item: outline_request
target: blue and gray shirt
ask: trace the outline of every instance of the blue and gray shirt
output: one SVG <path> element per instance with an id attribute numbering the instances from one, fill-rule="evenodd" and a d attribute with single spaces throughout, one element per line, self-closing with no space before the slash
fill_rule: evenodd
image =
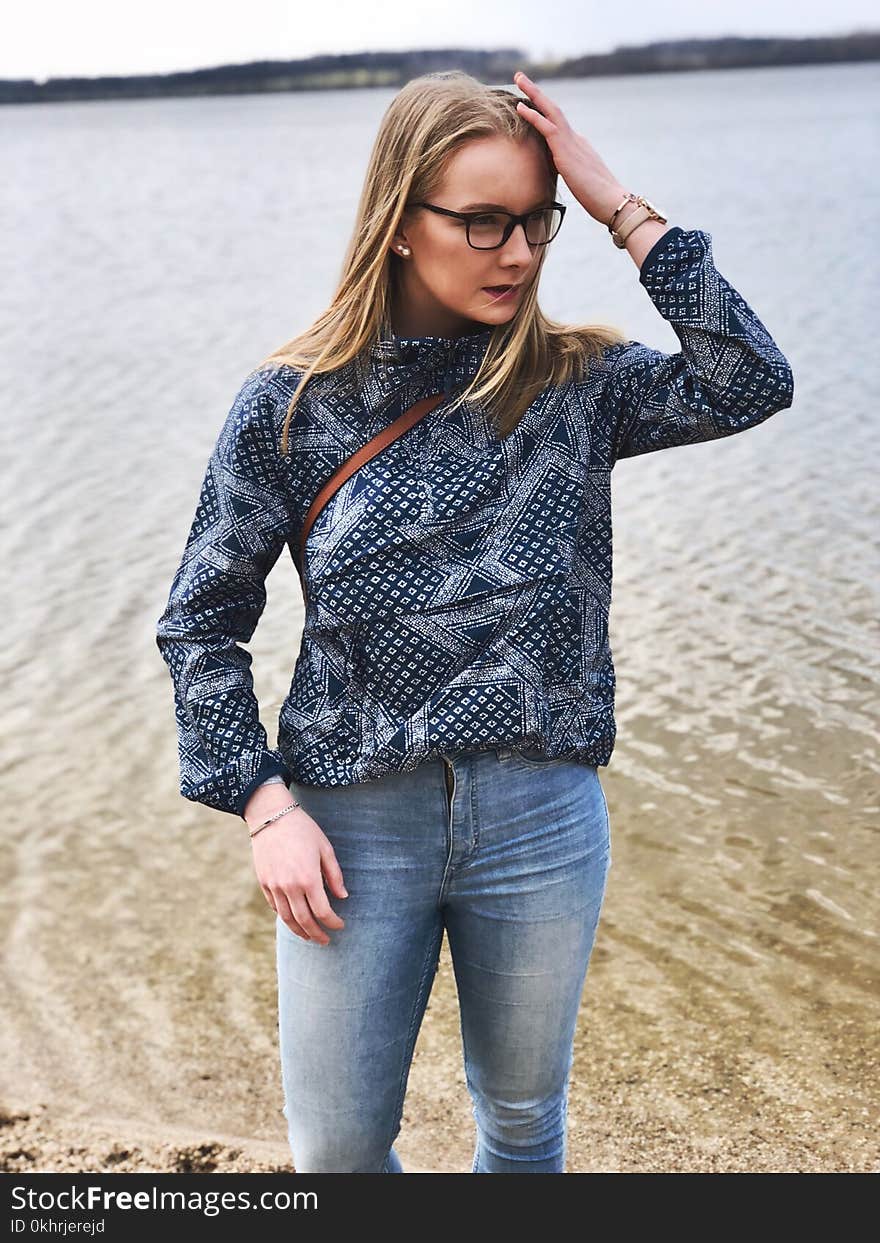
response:
<path id="1" fill-rule="evenodd" d="M 751 308 L 713 265 L 711 234 L 675 226 L 662 235 L 641 264 L 639 280 L 680 341 L 681 351 L 670 355 L 637 341 L 615 344 L 590 363 L 587 378 L 543 390 L 508 437 L 500 438 L 479 403 L 437 407 L 349 478 L 317 516 L 300 566 L 299 533 L 313 498 L 341 463 L 421 396 L 460 389 L 477 370 L 494 329 L 458 337 L 385 337 L 348 366 L 310 379 L 291 420 L 287 457 L 279 454 L 283 418 L 301 372 L 284 364 L 251 372 L 235 397 L 208 463 L 192 525 L 155 638 L 173 679 L 182 796 L 240 816 L 254 788 L 273 777 L 321 786 L 347 785 L 414 768 L 431 757 L 505 746 L 606 766 L 615 744 L 614 669 L 608 637 L 612 576 L 611 472 L 617 459 L 736 434 L 793 404 L 792 367 Z M 246 643 L 252 636 L 266 602 L 265 579 L 286 547 L 309 592 L 301 644 L 272 749 L 259 718 Z"/>

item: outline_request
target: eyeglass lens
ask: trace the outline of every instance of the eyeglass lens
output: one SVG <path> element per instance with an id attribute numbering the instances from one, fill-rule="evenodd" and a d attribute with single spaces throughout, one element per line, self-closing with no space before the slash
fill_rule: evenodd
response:
<path id="1" fill-rule="evenodd" d="M 507 215 L 496 213 L 486 213 L 472 218 L 469 222 L 469 243 L 476 248 L 490 249 L 500 245 L 510 220 Z M 534 245 L 544 244 L 553 238 L 561 225 L 562 213 L 557 207 L 538 210 L 530 214 L 526 222 L 526 237 L 529 244 Z"/>

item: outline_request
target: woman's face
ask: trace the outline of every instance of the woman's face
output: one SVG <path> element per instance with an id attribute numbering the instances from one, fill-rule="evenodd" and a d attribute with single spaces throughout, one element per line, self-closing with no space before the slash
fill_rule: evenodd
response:
<path id="1" fill-rule="evenodd" d="M 480 251 L 467 244 L 465 222 L 418 207 L 407 212 L 391 246 L 399 261 L 399 282 L 392 314 L 396 333 L 405 336 L 458 336 L 482 326 L 508 323 L 516 315 L 525 288 L 534 276 L 544 247 L 530 245 L 519 225 L 501 248 Z M 552 203 L 545 161 L 535 141 L 516 142 L 498 135 L 468 141 L 450 159 L 442 183 L 428 201 L 437 206 L 463 212 L 493 207 L 520 214 Z M 520 286 L 510 297 L 496 298 L 487 288 L 504 285 Z M 409 254 L 401 256 L 400 247 L 409 248 Z"/>

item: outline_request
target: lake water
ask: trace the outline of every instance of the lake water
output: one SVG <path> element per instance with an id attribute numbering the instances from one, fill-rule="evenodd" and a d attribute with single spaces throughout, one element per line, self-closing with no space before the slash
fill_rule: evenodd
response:
<path id="1" fill-rule="evenodd" d="M 878 830 L 880 823 L 877 415 L 879 67 L 871 64 L 607 78 L 546 84 L 621 180 L 665 208 L 672 222 L 711 233 L 716 265 L 757 311 L 794 367 L 796 403 L 758 428 L 726 440 L 621 461 L 613 473 L 615 582 L 610 634 L 618 677 L 616 753 L 602 775 L 611 811 L 615 861 L 585 996 L 573 1085 L 570 1169 L 689 1167 L 867 1169 L 877 1164 Z M 391 92 L 343 92 L 0 108 L 7 175 L 0 207 L 3 523 L 9 588 L 2 730 L 6 827 L 2 839 L 3 1022 L 0 1105 L 41 1101 L 67 1116 L 117 1118 L 284 1143 L 275 1025 L 274 920 L 255 881 L 244 823 L 179 798 L 170 680 L 152 638 L 188 530 L 206 460 L 238 385 L 255 364 L 324 309 L 338 276 L 374 134 Z M 559 184 L 570 211 L 542 277 L 542 307 L 555 318 L 614 322 L 637 339 L 674 352 L 679 342 L 639 284 L 636 266 Z M 447 947 L 411 1075 L 402 1152 L 437 1168 L 468 1169 L 472 1142 Z M 269 603 L 251 646 L 258 694 L 271 741 L 298 647 L 302 616 L 299 582 L 286 555 L 269 578 Z"/>

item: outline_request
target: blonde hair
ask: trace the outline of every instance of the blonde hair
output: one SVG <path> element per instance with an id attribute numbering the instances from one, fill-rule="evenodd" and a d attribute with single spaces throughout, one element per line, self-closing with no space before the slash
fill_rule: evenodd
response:
<path id="1" fill-rule="evenodd" d="M 546 140 L 515 108 L 520 97 L 503 88 L 487 86 L 465 72 L 456 70 L 424 74 L 409 81 L 395 96 L 383 116 L 368 165 L 353 231 L 333 300 L 308 329 L 274 351 L 259 366 L 287 365 L 304 371 L 290 400 L 283 427 L 281 453 L 287 456 L 289 424 L 302 391 L 312 375 L 331 372 L 347 364 L 392 331 L 391 311 L 399 257 L 389 249 L 409 201 L 430 200 L 441 182 L 447 162 L 462 145 L 472 139 L 498 135 L 520 142 L 537 142 L 547 165 L 549 191 L 555 198 L 558 175 Z M 584 375 L 588 357 L 600 357 L 607 346 L 626 339 L 617 327 L 595 324 L 568 326 L 547 318 L 537 303 L 538 280 L 548 251 L 546 245 L 513 321 L 494 328 L 482 364 L 451 408 L 465 401 L 484 402 L 500 435 L 507 435 L 544 387 Z"/>

